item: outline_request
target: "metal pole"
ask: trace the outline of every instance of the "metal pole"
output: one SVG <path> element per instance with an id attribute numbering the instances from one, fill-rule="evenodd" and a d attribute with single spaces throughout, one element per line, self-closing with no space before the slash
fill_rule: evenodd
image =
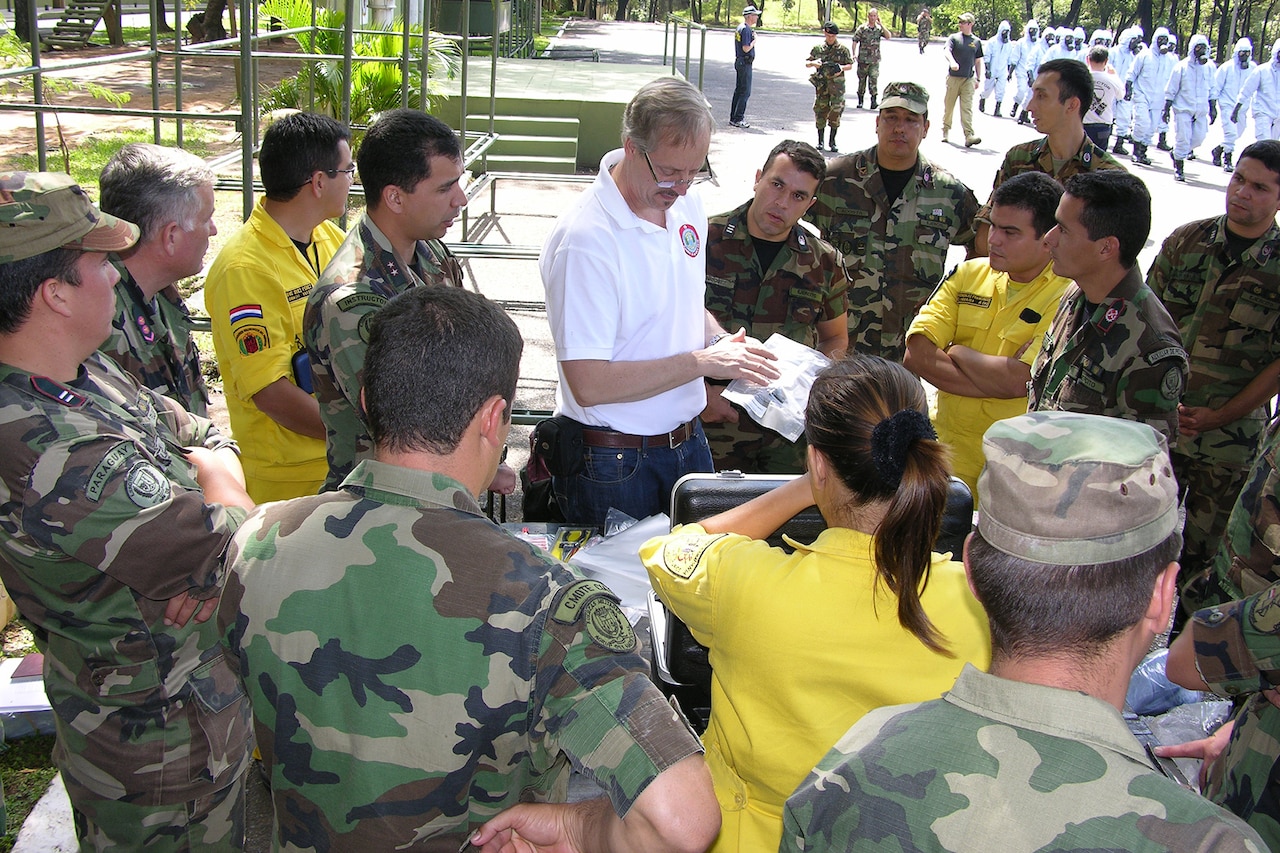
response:
<path id="1" fill-rule="evenodd" d="M 342 123 L 349 127 L 351 122 L 351 88 L 349 84 L 352 78 L 354 43 L 355 15 L 355 0 L 345 0 L 344 7 L 344 39 L 343 78 L 348 84 L 343 87 L 341 118 Z"/>
<path id="2" fill-rule="evenodd" d="M 429 77 L 429 49 L 430 27 L 430 0 L 422 0 L 421 66 L 420 83 L 420 104 L 424 109 L 428 101 Z"/>
<path id="3" fill-rule="evenodd" d="M 410 104 L 410 54 L 410 41 L 411 21 L 406 13 L 402 18 L 402 31 L 401 72 L 401 108 L 408 108 Z"/>
<path id="4" fill-rule="evenodd" d="M 180 0 L 174 0 L 174 51 L 173 55 L 175 88 L 175 110 L 181 112 L 183 108 L 182 59 L 183 6 Z M 176 144 L 179 148 L 184 147 L 184 119 L 178 118 L 176 122 L 175 138 Z M 153 3 L 163 4 L 163 0 L 153 0 Z M 153 50 L 157 49 L 153 44 Z"/>
<path id="5" fill-rule="evenodd" d="M 241 113 L 239 128 L 241 134 L 242 196 L 243 219 L 247 220 L 252 213 L 254 201 L 253 172 L 253 158 L 256 141 L 254 107 L 255 101 L 252 87 L 250 55 L 252 51 L 251 28 L 247 23 L 250 0 L 240 0 L 240 78 L 241 89 L 240 93 Z"/>

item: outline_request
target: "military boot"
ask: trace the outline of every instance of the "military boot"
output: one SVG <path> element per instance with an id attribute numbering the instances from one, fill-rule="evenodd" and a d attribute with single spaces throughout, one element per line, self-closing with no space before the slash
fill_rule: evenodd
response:
<path id="1" fill-rule="evenodd" d="M 1144 143 L 1134 142 L 1134 150 L 1132 159 L 1134 163 L 1150 166 L 1152 162 L 1147 154 L 1147 147 Z"/>
<path id="2" fill-rule="evenodd" d="M 877 95 L 873 94 L 870 97 L 870 110 L 876 110 L 878 107 Z"/>
<path id="3" fill-rule="evenodd" d="M 1214 166 L 1222 166 L 1222 156 L 1224 152 L 1224 148 L 1221 144 L 1212 148 L 1212 162 Z"/>
<path id="4" fill-rule="evenodd" d="M 1121 155 L 1128 155 L 1129 151 L 1124 147 L 1125 137 L 1121 136 L 1116 139 L 1111 152 L 1114 154 Z"/>
<path id="5" fill-rule="evenodd" d="M 825 135 L 825 129 L 820 127 L 817 131 L 817 136 L 818 140 L 817 144 L 817 148 L 820 152 L 824 147 Z"/>
<path id="6" fill-rule="evenodd" d="M 978 112 L 985 112 L 985 107 L 986 101 L 985 97 L 979 99 Z"/>
<path id="7" fill-rule="evenodd" d="M 1232 160 L 1233 156 L 1232 152 L 1225 152 L 1224 150 L 1222 161 L 1222 167 L 1225 172 L 1233 172 L 1233 165 Z"/>
<path id="8" fill-rule="evenodd" d="M 1167 132 L 1161 132 L 1158 139 L 1157 148 L 1162 151 L 1171 151 L 1172 147 L 1167 143 Z"/>
<path id="9" fill-rule="evenodd" d="M 1173 159 L 1174 169 L 1174 177 L 1175 181 L 1181 182 L 1185 183 L 1186 180 L 1184 172 L 1184 161 L 1180 159 Z"/>
<path id="10" fill-rule="evenodd" d="M 995 117 L 1002 117 L 1002 109 L 1001 104 L 997 103 L 993 115 Z"/>
<path id="11" fill-rule="evenodd" d="M 1029 124 L 1029 115 L 1027 109 L 1022 109 L 1017 119 L 1017 123 L 1020 125 L 1024 125 Z"/>
<path id="12" fill-rule="evenodd" d="M 837 127 L 830 127 L 830 139 L 829 150 L 832 152 L 838 152 L 836 141 Z"/>

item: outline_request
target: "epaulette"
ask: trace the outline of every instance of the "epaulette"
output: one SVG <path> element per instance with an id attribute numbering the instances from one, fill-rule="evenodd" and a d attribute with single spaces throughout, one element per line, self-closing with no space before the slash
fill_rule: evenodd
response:
<path id="1" fill-rule="evenodd" d="M 78 409 L 84 406 L 88 401 L 87 396 L 65 386 L 48 377 L 42 376 L 32 376 L 30 380 L 32 387 L 36 392 L 69 408 Z"/>

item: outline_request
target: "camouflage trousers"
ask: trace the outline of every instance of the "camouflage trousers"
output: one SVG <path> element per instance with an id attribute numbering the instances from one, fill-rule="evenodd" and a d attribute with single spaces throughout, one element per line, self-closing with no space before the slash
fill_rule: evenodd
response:
<path id="1" fill-rule="evenodd" d="M 739 409 L 740 423 L 704 423 L 704 428 L 714 461 L 716 471 L 736 470 L 751 474 L 799 474 L 806 470 L 806 443 L 803 436 L 794 444 L 777 433 L 755 423 L 746 413 Z"/>
<path id="2" fill-rule="evenodd" d="M 860 104 L 869 85 L 873 103 L 878 101 L 878 78 L 880 62 L 857 63 L 858 95 Z"/>
<path id="3" fill-rule="evenodd" d="M 184 803 L 156 806 L 140 806 L 120 800 L 78 798 L 72 805 L 75 828 L 81 851 L 106 851 L 139 850 L 180 853 L 195 851 L 239 851 L 245 848 L 245 790 L 246 774 L 242 774 L 233 783 L 207 796 Z"/>
<path id="4" fill-rule="evenodd" d="M 845 91 L 842 85 L 836 92 L 818 92 L 815 97 L 814 110 L 816 127 L 820 129 L 826 126 L 836 128 L 840 126 L 841 116 L 845 107 Z"/>
<path id="5" fill-rule="evenodd" d="M 1242 818 L 1256 830 L 1271 850 L 1280 850 L 1280 711 L 1261 694 L 1252 694 L 1238 715 L 1227 748 L 1211 767 L 1207 784 L 1202 792 L 1207 798 Z"/>
<path id="6" fill-rule="evenodd" d="M 1173 450 L 1171 457 L 1180 489 L 1184 495 L 1185 520 L 1183 548 L 1180 560 L 1185 612 L 1189 614 L 1196 609 L 1220 602 L 1198 600 L 1199 596 L 1191 588 L 1191 581 L 1209 571 L 1226 529 L 1230 514 L 1249 471 L 1249 466 L 1191 456 Z"/>

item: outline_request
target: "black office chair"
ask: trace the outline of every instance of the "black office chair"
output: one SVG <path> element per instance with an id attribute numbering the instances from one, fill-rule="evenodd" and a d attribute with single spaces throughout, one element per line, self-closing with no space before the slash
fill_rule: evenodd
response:
<path id="1" fill-rule="evenodd" d="M 707 649 L 695 640 L 684 623 L 668 610 L 652 590 L 648 600 L 654 680 L 664 694 L 674 698 L 697 731 L 704 732 L 709 720 L 711 697 L 711 669 Z M 796 475 L 746 475 L 733 471 L 714 474 L 690 474 L 680 479 L 673 489 L 670 512 L 672 526 L 700 521 L 743 503 L 792 479 Z M 967 484 L 953 476 L 940 532 L 934 550 L 941 552 L 949 551 L 959 560 L 963 543 L 972 528 L 973 498 Z M 787 548 L 782 535 L 803 542 L 813 542 L 827 525 L 816 507 L 810 507 L 792 518 L 767 540 L 772 545 Z"/>

